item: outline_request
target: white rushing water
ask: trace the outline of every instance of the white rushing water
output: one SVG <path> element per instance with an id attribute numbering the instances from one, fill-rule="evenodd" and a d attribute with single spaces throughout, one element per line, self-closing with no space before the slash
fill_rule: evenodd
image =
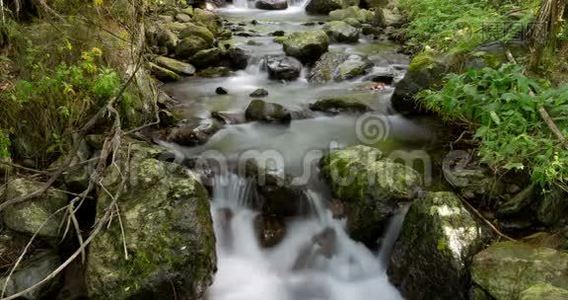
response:
<path id="1" fill-rule="evenodd" d="M 245 8 L 254 7 L 254 2 L 256 1 L 242 0 L 233 0 L 233 5 L 235 8 L 239 8 L 241 9 Z M 296 7 L 303 8 L 308 4 L 310 0 L 287 0 L 289 8 L 290 7 Z"/>
<path id="2" fill-rule="evenodd" d="M 244 179 L 232 174 L 217 179 L 214 190 L 214 201 L 212 207 L 212 212 L 217 239 L 218 269 L 214 283 L 208 293 L 208 300 L 300 300 L 322 299 L 331 300 L 402 299 L 398 292 L 388 281 L 384 265 L 379 256 L 373 253 L 363 245 L 350 239 L 344 229 L 344 223 L 340 220 L 333 219 L 329 210 L 325 209 L 320 195 L 313 192 L 309 194 L 316 212 L 312 217 L 295 220 L 287 224 L 286 235 L 281 243 L 270 249 L 261 248 L 255 232 L 254 221 L 257 213 L 248 208 L 247 203 L 254 197 L 252 188 Z M 391 223 L 384 240 L 395 240 L 400 226 L 399 218 Z M 385 242 L 390 248 L 392 243 Z"/>

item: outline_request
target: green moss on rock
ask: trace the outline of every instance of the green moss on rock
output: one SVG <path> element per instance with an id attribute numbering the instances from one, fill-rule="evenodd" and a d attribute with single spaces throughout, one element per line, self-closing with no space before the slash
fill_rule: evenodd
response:
<path id="1" fill-rule="evenodd" d="M 547 283 L 562 289 L 568 289 L 568 253 L 547 248 L 535 246 L 519 242 L 498 242 L 479 253 L 474 257 L 471 272 L 473 281 L 497 300 L 506 299 L 518 299 L 522 292 L 539 283 Z"/>
<path id="2" fill-rule="evenodd" d="M 388 272 L 392 281 L 400 288 L 404 296 L 410 299 L 468 299 L 469 279 L 469 272 L 468 267 L 472 256 L 483 246 L 483 234 L 481 228 L 462 204 L 458 197 L 450 192 L 428 193 L 425 199 L 413 202 L 405 218 L 401 233 L 396 243 L 392 254 Z"/>
<path id="3" fill-rule="evenodd" d="M 209 209 L 208 194 L 196 177 L 188 171 L 177 165 L 160 161 L 153 158 L 159 151 L 140 144 L 131 144 L 130 149 L 121 149 L 119 156 L 122 168 L 129 164 L 130 168 L 130 175 L 127 181 L 129 187 L 118 200 L 120 220 L 115 216 L 110 227 L 99 234 L 90 246 L 86 275 L 87 287 L 91 299 L 131 299 L 144 296 L 173 297 L 172 288 L 173 283 L 178 297 L 193 299 L 201 297 L 211 281 L 216 262 L 215 249 L 215 241 Z M 104 183 L 112 194 L 122 178 L 119 172 L 111 169 L 105 176 Z M 112 200 L 104 193 L 98 199 L 98 214 L 102 215 Z M 128 254 L 128 260 L 125 256 L 124 246 Z M 131 161 L 126 162 L 128 155 Z M 123 235 L 120 224 L 123 226 Z"/>

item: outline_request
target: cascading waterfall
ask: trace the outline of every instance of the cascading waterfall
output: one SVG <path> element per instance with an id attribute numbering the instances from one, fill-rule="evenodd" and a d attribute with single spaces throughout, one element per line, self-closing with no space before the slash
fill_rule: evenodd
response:
<path id="1" fill-rule="evenodd" d="M 249 0 L 233 0 L 233 3 L 234 7 L 242 9 L 245 8 L 254 7 L 254 2 L 256 1 L 251 1 L 250 6 L 249 4 Z M 303 8 L 312 0 L 287 0 L 289 8 L 290 7 L 298 7 Z"/>
<path id="2" fill-rule="evenodd" d="M 216 300 L 293 300 L 324 299 L 335 300 L 356 299 L 360 300 L 375 299 L 379 294 L 383 300 L 401 299 L 397 290 L 389 284 L 383 264 L 380 259 L 363 245 L 350 239 L 344 229 L 344 223 L 340 220 L 333 219 L 330 211 L 326 209 L 320 194 L 313 191 L 308 192 L 314 209 L 312 216 L 291 221 L 287 225 L 287 233 L 282 242 L 273 248 L 267 249 L 261 248 L 255 232 L 254 222 L 258 213 L 250 209 L 248 204 L 254 199 L 254 190 L 246 180 L 234 174 L 217 177 L 214 189 L 214 197 L 212 212 L 217 239 L 218 269 L 214 283 L 208 292 L 209 299 Z M 397 232 L 397 226 L 391 226 L 386 236 L 391 236 Z"/>

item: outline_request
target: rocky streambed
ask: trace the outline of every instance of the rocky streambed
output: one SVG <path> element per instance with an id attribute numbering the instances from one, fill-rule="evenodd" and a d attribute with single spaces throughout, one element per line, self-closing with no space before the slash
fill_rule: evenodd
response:
<path id="1" fill-rule="evenodd" d="M 146 128 L 138 139 L 129 138 L 120 149 L 114 149 L 113 163 L 100 180 L 105 188 L 88 196 L 94 200 L 76 207 L 87 232 L 95 219 L 111 212 L 113 217 L 90 244 L 84 256 L 40 288 L 24 295 L 30 299 L 235 299 L 565 299 L 568 287 L 568 260 L 566 236 L 543 232 L 553 226 L 561 229 L 564 216 L 542 212 L 560 207 L 556 199 L 529 201 L 537 197 L 518 181 L 496 180 L 486 168 L 472 160 L 469 149 L 447 149 L 451 128 L 415 105 L 411 96 L 453 67 L 447 60 L 418 65 L 399 52 L 398 29 L 403 24 L 395 3 L 324 0 L 305 2 L 264 1 L 227 3 L 212 11 L 195 7 L 163 7 L 146 26 L 146 41 L 152 53 L 146 68 L 161 83 L 158 102 L 159 128 Z M 0 233 L 0 269 L 13 263 L 32 235 L 38 236 L 19 268 L 0 277 L 6 296 L 21 291 L 51 273 L 77 245 L 62 226 L 68 217 L 59 213 L 73 197 L 54 186 L 44 194 L 2 209 Z M 1 192 L 8 199 L 31 193 L 43 184 L 33 178 L 12 179 Z M 90 135 L 77 153 L 78 161 L 87 160 L 103 148 L 101 136 Z M 89 168 L 66 172 L 61 186 L 83 186 L 89 183 Z M 498 199 L 497 217 L 480 208 L 487 199 Z M 536 210 L 538 214 L 524 228 L 521 216 Z M 486 50 L 493 59 L 495 46 Z M 499 231 L 488 220 L 499 222 Z"/>

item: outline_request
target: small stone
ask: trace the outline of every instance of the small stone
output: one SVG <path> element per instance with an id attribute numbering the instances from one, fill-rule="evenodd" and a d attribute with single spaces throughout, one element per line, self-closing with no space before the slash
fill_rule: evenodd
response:
<path id="1" fill-rule="evenodd" d="M 175 18 L 177 21 L 186 23 L 191 21 L 191 17 L 188 15 L 180 13 L 175 16 Z"/>
<path id="2" fill-rule="evenodd" d="M 273 32 L 272 31 L 271 36 L 283 36 L 285 35 L 285 31 L 281 30 L 278 30 Z"/>
<path id="3" fill-rule="evenodd" d="M 217 87 L 215 91 L 216 93 L 216 94 L 220 95 L 224 95 L 228 94 L 228 92 L 225 88 L 221 87 Z"/>
<path id="4" fill-rule="evenodd" d="M 269 94 L 267 90 L 261 88 L 256 90 L 249 95 L 251 97 L 257 98 L 260 97 L 265 97 Z"/>

